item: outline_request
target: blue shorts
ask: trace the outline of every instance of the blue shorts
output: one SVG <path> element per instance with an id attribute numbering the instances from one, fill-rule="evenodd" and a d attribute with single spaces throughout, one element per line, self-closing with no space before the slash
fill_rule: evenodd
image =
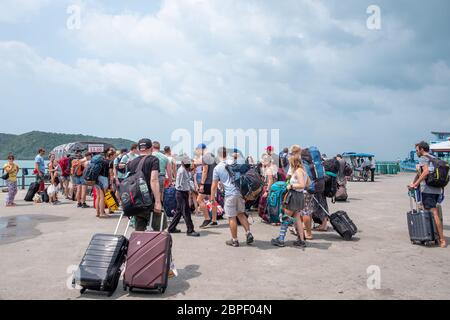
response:
<path id="1" fill-rule="evenodd" d="M 438 194 L 436 194 L 422 193 L 422 203 L 424 207 L 425 210 L 428 210 L 437 208 L 437 205 L 439 201 L 440 195 Z"/>
<path id="2" fill-rule="evenodd" d="M 97 184 L 100 188 L 104 190 L 108 189 L 109 185 L 109 181 L 107 177 L 103 176 L 99 176 L 98 179 Z"/>
<path id="3" fill-rule="evenodd" d="M 81 176 L 82 177 L 73 176 L 72 179 L 72 183 L 75 185 L 85 185 L 85 181 L 83 177 Z"/>

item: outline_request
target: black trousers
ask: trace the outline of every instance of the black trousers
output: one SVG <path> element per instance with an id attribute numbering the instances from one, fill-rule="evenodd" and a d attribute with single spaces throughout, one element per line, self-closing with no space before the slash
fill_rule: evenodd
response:
<path id="1" fill-rule="evenodd" d="M 184 219 L 187 227 L 187 233 L 194 232 L 194 227 L 191 216 L 191 210 L 189 204 L 189 191 L 178 191 L 177 189 L 176 194 L 177 207 L 176 212 L 168 229 L 169 232 L 174 231 L 176 228 L 182 215 Z"/>
<path id="2" fill-rule="evenodd" d="M 376 169 L 375 168 L 371 168 L 371 182 L 374 182 L 375 174 Z"/>

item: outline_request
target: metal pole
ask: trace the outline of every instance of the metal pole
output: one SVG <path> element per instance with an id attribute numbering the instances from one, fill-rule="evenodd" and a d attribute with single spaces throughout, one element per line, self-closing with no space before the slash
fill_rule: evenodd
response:
<path id="1" fill-rule="evenodd" d="M 25 179 L 24 170 L 22 167 L 22 190 L 26 189 L 25 188 Z"/>

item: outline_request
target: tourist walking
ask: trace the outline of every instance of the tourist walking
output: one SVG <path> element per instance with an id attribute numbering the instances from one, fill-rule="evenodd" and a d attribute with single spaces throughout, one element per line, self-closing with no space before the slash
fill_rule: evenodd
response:
<path id="1" fill-rule="evenodd" d="M 189 203 L 189 193 L 191 188 L 190 183 L 190 176 L 189 172 L 191 167 L 191 161 L 187 156 L 182 158 L 181 165 L 177 171 L 176 181 L 175 185 L 176 191 L 176 197 L 177 207 L 176 212 L 168 229 L 169 233 L 179 233 L 182 231 L 176 228 L 182 216 L 184 218 L 187 228 L 187 235 L 197 237 L 201 235 L 195 231 L 191 216 L 191 209 Z"/>
<path id="2" fill-rule="evenodd" d="M 250 225 L 247 217 L 245 214 L 245 201 L 240 191 L 234 183 L 227 167 L 226 158 L 227 160 L 227 149 L 221 146 L 218 150 L 218 157 L 220 162 L 215 167 L 213 170 L 211 191 L 210 193 L 212 206 L 215 207 L 217 203 L 217 199 L 216 198 L 219 182 L 221 182 L 224 188 L 225 194 L 224 206 L 225 218 L 228 218 L 229 226 L 232 239 L 226 242 L 226 244 L 233 247 L 239 247 L 238 234 L 237 236 L 238 229 L 237 220 L 238 218 L 246 233 L 246 241 L 248 245 L 254 242 L 254 238 L 250 230 Z"/>
<path id="3" fill-rule="evenodd" d="M 36 176 L 36 183 L 39 184 L 39 188 L 38 192 L 40 193 L 44 191 L 45 187 L 44 179 L 45 171 L 45 162 L 43 157 L 45 154 L 45 150 L 41 148 L 38 151 L 38 153 L 35 158 L 34 163 L 35 163 L 35 167 L 34 172 Z"/>
<path id="4" fill-rule="evenodd" d="M 211 194 L 211 189 L 213 181 L 213 172 L 216 165 L 216 160 L 213 154 L 208 151 L 206 145 L 202 143 L 197 146 L 201 153 L 201 169 L 201 177 L 198 192 L 199 194 L 197 200 L 201 211 L 204 217 L 204 221 L 200 227 L 201 229 L 205 228 L 209 226 L 217 226 L 217 208 L 215 204 L 216 203 L 212 203 L 212 217 L 209 216 L 209 211 L 205 202 L 206 198 Z"/>

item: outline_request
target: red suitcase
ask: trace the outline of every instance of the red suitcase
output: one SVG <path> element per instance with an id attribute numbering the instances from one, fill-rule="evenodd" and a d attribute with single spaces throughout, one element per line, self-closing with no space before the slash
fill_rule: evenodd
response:
<path id="1" fill-rule="evenodd" d="M 130 289 L 130 293 L 134 288 L 152 290 L 159 290 L 160 294 L 164 293 L 167 287 L 171 260 L 172 239 L 170 233 L 163 231 L 147 231 L 143 232 L 133 232 L 130 237 L 125 270 L 123 281 L 124 290 Z"/>

